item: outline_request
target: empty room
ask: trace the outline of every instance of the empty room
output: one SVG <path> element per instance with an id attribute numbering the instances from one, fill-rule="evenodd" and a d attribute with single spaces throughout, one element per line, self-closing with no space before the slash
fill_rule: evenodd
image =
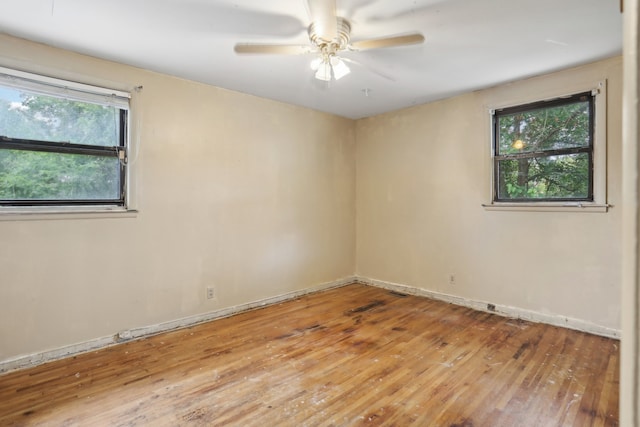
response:
<path id="1" fill-rule="evenodd" d="M 638 298 L 639 266 L 637 0 L 400 0 L 155 0 L 6 0 L 0 6 L 0 426 L 188 425 L 279 426 L 639 426 Z"/>

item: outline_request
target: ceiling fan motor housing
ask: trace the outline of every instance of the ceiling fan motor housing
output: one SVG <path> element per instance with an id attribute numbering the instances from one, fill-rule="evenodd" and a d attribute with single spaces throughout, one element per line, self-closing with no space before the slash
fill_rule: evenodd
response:
<path id="1" fill-rule="evenodd" d="M 339 51 L 346 49 L 349 43 L 351 27 L 348 21 L 343 18 L 337 17 L 337 33 L 332 40 L 325 40 L 319 36 L 316 30 L 316 23 L 311 23 L 308 29 L 309 39 L 322 53 L 334 54 Z"/>

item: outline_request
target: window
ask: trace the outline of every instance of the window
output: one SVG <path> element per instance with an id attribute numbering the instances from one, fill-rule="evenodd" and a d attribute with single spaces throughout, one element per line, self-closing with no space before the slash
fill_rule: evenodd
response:
<path id="1" fill-rule="evenodd" d="M 596 91 L 579 93 L 571 96 L 495 110 L 493 117 L 494 186 L 493 193 L 493 202 L 594 202 L 594 161 L 595 105 Z"/>
<path id="2" fill-rule="evenodd" d="M 118 207 L 126 207 L 127 174 L 128 114 L 129 97 L 127 93 L 0 68 L 0 206 L 9 207 L 65 206 Z"/>

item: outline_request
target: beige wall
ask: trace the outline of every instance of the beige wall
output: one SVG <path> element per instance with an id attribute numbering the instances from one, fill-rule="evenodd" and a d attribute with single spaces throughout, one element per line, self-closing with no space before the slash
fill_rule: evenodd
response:
<path id="1" fill-rule="evenodd" d="M 620 189 L 621 185 L 621 57 L 589 65 L 358 121 L 356 133 L 357 145 L 357 274 L 364 277 L 552 315 L 560 315 L 612 329 L 620 329 L 621 231 Z M 608 80 L 608 202 L 615 206 L 607 213 L 561 212 L 514 212 L 485 210 L 481 204 L 490 202 L 490 132 L 488 107 L 526 97 L 532 101 L 543 94 L 602 79 Z M 449 285 L 448 274 L 455 274 L 456 284 Z"/>
<path id="2" fill-rule="evenodd" d="M 135 199 L 139 215 L 129 218 L 0 221 L 0 361 L 111 335 L 122 330 L 153 325 L 303 289 L 354 275 L 406 285 L 471 299 L 575 318 L 614 330 L 620 327 L 620 274 L 621 58 L 615 58 L 583 67 L 354 122 L 345 119 L 87 57 L 0 35 L 0 65 L 126 90 L 142 84 L 142 91 L 133 95 Z M 615 206 L 607 213 L 485 211 L 490 191 L 489 124 L 488 107 L 508 100 L 602 79 L 608 80 L 608 202 Z M 214 284 L 219 297 L 216 303 L 205 299 L 205 287 Z M 456 285 L 448 284 L 448 275 L 456 274 Z"/>
<path id="3" fill-rule="evenodd" d="M 131 165 L 136 175 L 137 217 L 129 218 L 0 221 L 0 361 L 110 335 L 122 330 L 160 323 L 295 291 L 353 275 L 354 258 L 355 150 L 354 122 L 337 117 L 79 55 L 0 35 L 0 65 L 122 89 L 143 85 L 143 90 L 133 98 L 134 143 L 139 145 Z M 217 286 L 218 302 L 204 299 L 207 285 Z"/>

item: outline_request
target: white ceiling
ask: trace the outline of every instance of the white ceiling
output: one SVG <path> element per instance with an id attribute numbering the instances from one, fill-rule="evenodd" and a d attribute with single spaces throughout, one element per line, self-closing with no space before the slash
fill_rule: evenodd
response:
<path id="1" fill-rule="evenodd" d="M 339 81 L 328 84 L 315 80 L 309 65 L 313 55 L 287 56 L 237 56 L 232 49 L 237 42 L 304 44 L 308 42 L 306 28 L 309 23 L 306 0 L 3 0 L 0 4 L 0 32 L 139 67 L 352 118 L 361 118 L 620 54 L 622 47 L 622 19 L 617 0 L 337 0 L 338 14 L 352 22 L 352 41 L 419 31 L 427 38 L 423 45 L 343 53 L 365 66 L 351 65 L 352 73 Z"/>

